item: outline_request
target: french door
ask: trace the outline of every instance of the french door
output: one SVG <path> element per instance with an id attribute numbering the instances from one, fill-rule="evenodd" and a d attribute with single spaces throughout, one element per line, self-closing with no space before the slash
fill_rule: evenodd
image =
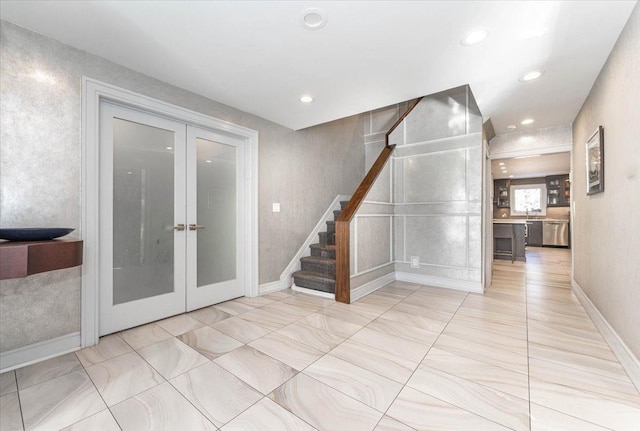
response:
<path id="1" fill-rule="evenodd" d="M 105 102 L 100 102 L 100 271 L 100 336 L 240 296 L 245 293 L 245 284 L 239 264 L 243 249 L 242 233 L 246 220 L 242 220 L 244 184 L 241 171 L 243 152 L 242 140 L 148 113 Z"/>

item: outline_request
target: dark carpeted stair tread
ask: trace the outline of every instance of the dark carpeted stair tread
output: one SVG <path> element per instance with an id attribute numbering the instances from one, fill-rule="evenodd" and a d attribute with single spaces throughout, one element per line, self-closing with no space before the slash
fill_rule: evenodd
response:
<path id="1" fill-rule="evenodd" d="M 308 271 L 298 271 L 293 274 L 294 281 L 297 286 L 321 291 L 331 293 L 335 293 L 335 280 L 317 273 Z"/>
<path id="2" fill-rule="evenodd" d="M 341 210 L 345 210 L 344 209 L 348 203 L 350 201 L 340 201 L 341 209 Z"/>

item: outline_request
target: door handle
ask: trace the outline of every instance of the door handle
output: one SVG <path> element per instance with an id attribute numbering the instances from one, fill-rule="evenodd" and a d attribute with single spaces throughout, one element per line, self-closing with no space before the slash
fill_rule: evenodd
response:
<path id="1" fill-rule="evenodd" d="M 186 230 L 185 229 L 185 225 L 183 224 L 177 224 L 177 225 L 172 227 L 173 230 L 182 231 Z"/>
<path id="2" fill-rule="evenodd" d="M 201 229 L 205 229 L 205 226 L 198 225 L 194 224 L 189 224 L 189 230 L 193 231 Z"/>

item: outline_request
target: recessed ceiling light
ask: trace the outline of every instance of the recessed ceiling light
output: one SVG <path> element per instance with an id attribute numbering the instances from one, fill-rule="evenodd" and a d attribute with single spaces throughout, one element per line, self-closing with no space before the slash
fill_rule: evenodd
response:
<path id="1" fill-rule="evenodd" d="M 462 45 L 469 46 L 477 44 L 483 41 L 488 37 L 489 33 L 488 29 L 477 29 L 468 33 L 461 41 Z"/>
<path id="2" fill-rule="evenodd" d="M 513 130 L 516 130 L 517 128 L 517 126 L 515 125 L 508 125 L 507 124 L 506 129 L 511 131 Z"/>
<path id="3" fill-rule="evenodd" d="M 323 10 L 316 8 L 310 8 L 303 11 L 300 18 L 300 22 L 303 28 L 310 30 L 318 30 L 324 27 L 327 22 L 327 18 L 326 14 Z"/>
<path id="4" fill-rule="evenodd" d="M 521 122 L 522 125 L 528 125 L 533 123 L 534 121 L 533 119 L 529 118 L 527 119 L 525 119 L 522 121 Z"/>
<path id="5" fill-rule="evenodd" d="M 306 95 L 302 95 L 299 100 L 304 103 L 310 103 L 314 100 L 312 96 Z"/>
<path id="6" fill-rule="evenodd" d="M 171 150 L 174 149 L 170 146 L 167 146 L 166 148 L 167 150 Z"/>
<path id="7" fill-rule="evenodd" d="M 212 163 L 212 161 L 211 160 L 207 160 L 204 162 L 208 163 Z"/>
<path id="8" fill-rule="evenodd" d="M 504 166 L 506 164 L 503 162 L 499 162 L 500 167 L 501 166 Z"/>
<path id="9" fill-rule="evenodd" d="M 531 71 L 526 74 L 519 79 L 522 81 L 529 81 L 534 80 L 542 76 L 543 72 L 544 71 L 538 70 L 534 70 L 536 71 Z"/>

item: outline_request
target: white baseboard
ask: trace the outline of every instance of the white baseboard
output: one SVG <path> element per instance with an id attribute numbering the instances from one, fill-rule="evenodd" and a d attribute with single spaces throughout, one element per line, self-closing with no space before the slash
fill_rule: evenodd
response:
<path id="1" fill-rule="evenodd" d="M 331 299 L 335 299 L 335 294 L 315 290 L 297 286 L 294 283 L 291 288 L 295 291 L 302 293 L 308 294 L 325 298 Z"/>
<path id="2" fill-rule="evenodd" d="M 574 279 L 571 279 L 572 290 L 579 301 L 583 306 L 585 310 L 617 358 L 635 386 L 640 392 L 640 362 L 617 333 L 611 326 Z"/>
<path id="3" fill-rule="evenodd" d="M 286 280 L 277 280 L 277 281 L 261 284 L 258 287 L 258 295 L 262 295 L 281 290 L 285 289 L 289 287 L 286 282 Z"/>
<path id="4" fill-rule="evenodd" d="M 58 356 L 75 351 L 80 349 L 81 342 L 80 333 L 76 332 L 48 340 L 0 353 L 0 373 L 2 373 Z"/>
<path id="5" fill-rule="evenodd" d="M 351 290 L 350 295 L 351 303 L 371 293 L 396 280 L 395 274 L 396 273 L 392 272 L 377 279 Z"/>
<path id="6" fill-rule="evenodd" d="M 432 276 L 402 272 L 395 272 L 396 280 L 421 284 L 458 290 L 477 293 L 483 293 L 482 282 L 473 282 L 460 280 L 456 280 Z"/>

